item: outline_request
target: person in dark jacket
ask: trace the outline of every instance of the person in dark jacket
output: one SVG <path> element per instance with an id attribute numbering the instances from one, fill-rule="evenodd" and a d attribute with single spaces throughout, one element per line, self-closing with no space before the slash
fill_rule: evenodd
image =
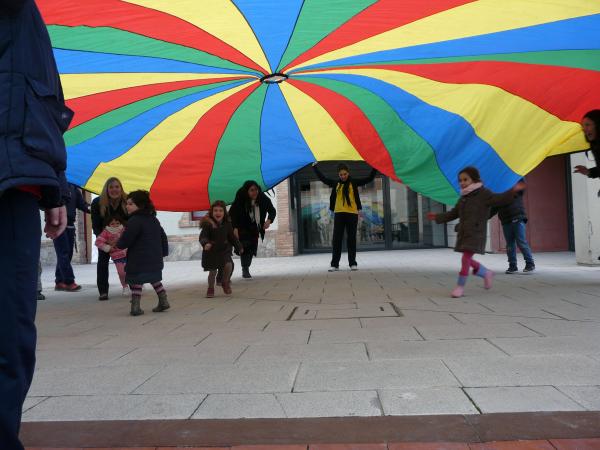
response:
<path id="1" fill-rule="evenodd" d="M 23 404 L 32 381 L 35 364 L 36 330 L 35 324 L 37 279 L 40 250 L 40 208 L 45 210 L 45 235 L 53 239 L 58 238 L 66 227 L 67 219 L 64 203 L 68 196 L 64 171 L 66 167 L 66 151 L 62 134 L 68 127 L 73 114 L 65 105 L 58 73 L 46 27 L 33 0 L 0 0 L 0 250 L 0 343 L 0 447 L 4 450 L 22 450 L 23 446 L 18 439 Z"/>
<path id="2" fill-rule="evenodd" d="M 590 143 L 590 147 L 589 151 L 591 151 L 593 155 L 595 163 L 595 167 L 591 168 L 581 165 L 577 165 L 574 170 L 575 173 L 579 173 L 590 178 L 600 178 L 600 168 L 599 164 L 600 158 L 600 110 L 592 110 L 585 114 L 582 120 L 582 128 L 587 142 Z"/>
<path id="3" fill-rule="evenodd" d="M 472 258 L 475 253 L 484 254 L 487 237 L 487 222 L 490 216 L 490 208 L 494 206 L 500 206 L 511 203 L 516 194 L 524 189 L 524 183 L 518 183 L 511 189 L 501 194 L 495 194 L 483 186 L 478 169 L 474 167 L 467 167 L 460 171 L 458 177 L 460 188 L 460 198 L 453 210 L 443 213 L 428 212 L 427 216 L 430 220 L 434 220 L 438 223 L 443 223 L 459 219 L 457 240 L 454 251 L 462 253 L 461 265 L 457 285 L 451 294 L 452 298 L 462 297 L 469 272 L 469 268 L 473 270 L 473 274 L 484 279 L 484 287 L 489 290 L 492 286 L 493 272 Z"/>
<path id="4" fill-rule="evenodd" d="M 84 201 L 83 196 L 79 188 L 73 184 L 68 183 L 69 189 L 70 197 L 66 205 L 67 213 L 67 226 L 65 232 L 53 241 L 54 246 L 57 259 L 55 274 L 55 290 L 60 291 L 74 292 L 80 290 L 81 286 L 75 283 L 75 275 L 71 263 L 75 242 L 75 229 L 76 211 L 79 210 L 85 213 L 89 213 L 89 205 Z"/>
<path id="5" fill-rule="evenodd" d="M 127 249 L 127 262 L 125 267 L 126 279 L 131 291 L 131 316 L 137 316 L 144 313 L 140 306 L 143 284 L 150 283 L 153 287 L 158 297 L 158 304 L 152 312 L 161 312 L 170 308 L 166 292 L 162 283 L 163 258 L 168 255 L 168 242 L 167 237 L 156 216 L 156 211 L 147 191 L 139 190 L 130 193 L 127 197 L 127 211 L 130 217 L 123 233 L 117 244 L 118 249 Z"/>
<path id="6" fill-rule="evenodd" d="M 526 264 L 523 272 L 528 273 L 535 271 L 535 265 L 531 250 L 526 237 L 526 224 L 528 220 L 523 201 L 523 197 L 524 191 L 520 191 L 509 204 L 499 207 L 495 207 L 491 209 L 490 217 L 492 217 L 497 213 L 501 223 L 506 243 L 506 249 L 509 266 L 505 273 L 510 274 L 518 272 L 516 248 L 519 248 L 524 258 Z"/>
<path id="7" fill-rule="evenodd" d="M 276 216 L 276 211 L 270 199 L 263 193 L 261 188 L 256 181 L 248 180 L 243 185 L 237 192 L 235 199 L 230 208 L 229 213 L 237 236 L 241 242 L 244 252 L 241 256 L 242 274 L 243 278 L 252 278 L 249 270 L 253 257 L 257 255 L 258 239 L 264 240 L 265 231 L 270 227 Z"/>
<path id="8" fill-rule="evenodd" d="M 348 260 L 350 269 L 354 271 L 358 269 L 356 258 L 356 239 L 358 220 L 358 215 L 362 208 L 358 187 L 371 183 L 375 178 L 377 171 L 373 169 L 368 177 L 363 179 L 353 179 L 350 175 L 349 167 L 345 164 L 339 164 L 337 170 L 339 178 L 335 180 L 327 178 L 317 167 L 316 162 L 312 165 L 315 173 L 320 180 L 331 188 L 330 205 L 329 209 L 334 213 L 333 242 L 332 257 L 329 271 L 331 272 L 339 270 L 339 263 L 341 256 L 344 231 L 346 232 L 347 240 Z"/>
<path id="9" fill-rule="evenodd" d="M 106 219 L 114 217 L 119 218 L 122 224 L 126 224 L 127 218 L 126 202 L 127 196 L 119 179 L 115 177 L 111 177 L 105 182 L 100 196 L 93 200 L 91 206 L 92 231 L 97 238 L 103 230 L 106 224 Z M 97 274 L 97 285 L 99 293 L 99 300 L 103 301 L 108 300 L 109 286 L 109 268 L 110 254 L 98 249 Z"/>
<path id="10" fill-rule="evenodd" d="M 200 243 L 203 249 L 202 256 L 202 265 L 205 271 L 209 271 L 208 280 L 208 286 L 206 296 L 208 299 L 214 297 L 214 288 L 218 270 L 222 270 L 222 287 L 225 294 L 229 296 L 232 292 L 230 285 L 230 278 L 233 267 L 232 254 L 232 249 L 234 245 L 239 254 L 243 254 L 243 249 L 241 243 L 235 236 L 226 207 L 225 202 L 218 200 L 212 204 L 208 214 L 201 223 L 201 232 L 199 238 Z"/>

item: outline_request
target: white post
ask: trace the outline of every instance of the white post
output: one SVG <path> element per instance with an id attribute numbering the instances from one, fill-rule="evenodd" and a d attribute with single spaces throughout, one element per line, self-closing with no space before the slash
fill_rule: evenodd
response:
<path id="1" fill-rule="evenodd" d="M 600 214 L 600 199 L 599 195 L 600 187 L 600 179 L 591 179 L 579 174 L 572 174 L 573 215 L 574 223 L 574 232 L 576 256 L 576 260 L 578 264 L 587 265 L 600 265 Z M 593 167 L 594 162 L 587 159 L 585 153 L 571 154 L 571 167 L 578 165 L 584 165 L 588 167 Z"/>

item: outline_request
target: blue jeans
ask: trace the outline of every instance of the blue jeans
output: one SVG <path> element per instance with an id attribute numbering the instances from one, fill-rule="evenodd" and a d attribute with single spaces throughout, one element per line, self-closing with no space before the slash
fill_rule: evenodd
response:
<path id="1" fill-rule="evenodd" d="M 75 280 L 73 269 L 71 263 L 75 240 L 75 228 L 68 227 L 58 238 L 53 241 L 54 246 L 57 259 L 55 275 L 55 282 L 58 283 L 72 284 Z"/>
<path id="2" fill-rule="evenodd" d="M 35 364 L 36 331 L 35 320 L 37 302 L 36 298 L 40 244 L 40 214 L 37 200 L 33 195 L 15 190 L 9 190 L 0 195 L 0 266 L 0 374 L 0 448 L 8 450 L 23 450 L 18 438 L 20 426 L 22 406 L 32 381 Z"/>
<path id="3" fill-rule="evenodd" d="M 506 249 L 508 260 L 510 266 L 517 266 L 516 246 L 518 246 L 522 254 L 527 265 L 534 265 L 534 262 L 529 245 L 526 238 L 526 226 L 523 220 L 517 221 L 502 225 L 505 239 L 506 241 Z"/>

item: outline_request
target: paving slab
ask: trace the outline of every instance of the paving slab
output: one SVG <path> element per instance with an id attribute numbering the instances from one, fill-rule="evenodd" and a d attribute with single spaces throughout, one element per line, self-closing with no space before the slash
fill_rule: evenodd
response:
<path id="1" fill-rule="evenodd" d="M 373 342 L 376 341 L 401 340 L 424 340 L 414 327 L 406 325 L 401 327 L 390 327 L 378 329 L 374 328 L 363 328 L 355 330 L 333 329 L 335 330 L 316 330 L 311 332 L 309 344 L 334 343 Z"/>
<path id="2" fill-rule="evenodd" d="M 294 392 L 319 391 L 367 390 L 376 389 L 396 389 L 405 387 L 448 386 L 458 386 L 456 379 L 441 361 L 431 360 L 413 360 L 409 361 L 387 360 L 386 361 L 358 362 L 338 362 L 306 363 L 301 366 L 294 388 Z"/>
<path id="3" fill-rule="evenodd" d="M 274 394 L 210 394 L 193 414 L 192 419 L 223 419 L 246 418 L 285 418 L 286 414 Z"/>
<path id="4" fill-rule="evenodd" d="M 600 411 L 600 385 L 596 385 L 594 386 L 556 386 L 557 389 L 579 404 L 590 410 Z"/>
<path id="5" fill-rule="evenodd" d="M 474 324 L 440 325 L 420 325 L 416 326 L 419 333 L 427 340 L 434 339 L 456 339 L 479 338 L 516 337 L 526 337 L 539 336 L 539 334 L 517 323 L 480 324 L 476 323 Z"/>
<path id="6" fill-rule="evenodd" d="M 481 387 L 559 385 L 594 385 L 600 378 L 600 363 L 586 356 L 572 355 L 532 356 L 522 356 L 495 358 L 473 358 L 445 359 L 445 363 L 465 387 Z"/>
<path id="7" fill-rule="evenodd" d="M 142 385 L 136 389 L 135 394 L 157 394 L 210 393 L 260 393 L 291 392 L 294 381 L 298 368 L 298 364 L 294 362 L 272 362 L 267 364 L 259 363 L 249 363 L 232 365 L 228 364 L 206 364 L 202 365 L 180 364 L 173 364 L 157 373 Z"/>
<path id="8" fill-rule="evenodd" d="M 540 386 L 518 387 L 496 387 L 474 388 L 465 388 L 466 392 L 482 413 L 505 412 L 546 411 L 579 411 L 587 409 L 576 402 L 552 386 Z"/>
<path id="9" fill-rule="evenodd" d="M 564 336 L 560 337 L 541 337 L 519 338 L 495 338 L 489 340 L 494 344 L 510 355 L 539 355 L 544 354 L 548 355 L 563 354 L 593 355 L 594 354 L 600 355 L 600 347 L 597 341 L 594 341 L 585 336 Z"/>
<path id="10" fill-rule="evenodd" d="M 266 362 L 273 361 L 368 361 L 365 345 L 361 343 L 343 344 L 322 344 L 317 345 L 301 344 L 291 344 L 250 345 L 239 360 L 240 363 L 254 361 L 262 361 Z"/>
<path id="11" fill-rule="evenodd" d="M 365 417 L 382 415 L 382 410 L 378 396 L 376 391 L 360 390 L 362 391 L 328 392 L 297 392 L 285 394 L 276 394 L 278 400 L 285 412 L 286 416 L 291 418 L 314 417 L 326 417 L 359 416 Z"/>
<path id="12" fill-rule="evenodd" d="M 413 341 L 370 342 L 366 344 L 368 351 L 371 360 L 400 359 L 430 359 L 459 358 L 465 355 L 473 357 L 477 356 L 488 357 L 502 357 L 507 355 L 504 352 L 484 339 L 458 339 L 456 340 Z"/>
<path id="13" fill-rule="evenodd" d="M 287 330 L 320 330 L 343 329 L 356 329 L 361 328 L 361 323 L 360 319 L 354 318 L 352 319 L 322 319 L 318 320 L 304 319 L 295 319 L 288 321 L 271 321 L 264 331 Z M 316 316 L 316 311 L 313 311 L 315 318 Z"/>
<path id="14" fill-rule="evenodd" d="M 206 396 L 202 395 L 105 395 L 52 397 L 25 412 L 22 420 L 29 421 L 73 421 L 96 420 L 126 420 L 159 419 L 188 419 Z"/>
<path id="15" fill-rule="evenodd" d="M 390 390 L 380 390 L 379 394 L 385 415 L 421 415 L 444 414 L 477 414 L 478 412 L 476 408 L 465 394 L 462 389 L 455 387 L 433 387 L 429 388 L 413 388 Z"/>

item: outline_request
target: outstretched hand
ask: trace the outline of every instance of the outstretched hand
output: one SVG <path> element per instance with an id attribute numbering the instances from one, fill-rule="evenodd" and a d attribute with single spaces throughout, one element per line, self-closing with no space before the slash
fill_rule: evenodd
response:
<path id="1" fill-rule="evenodd" d="M 585 166 L 581 165 L 577 165 L 574 169 L 574 173 L 578 173 L 583 175 L 588 176 L 589 172 L 589 169 Z"/>
<path id="2" fill-rule="evenodd" d="M 436 219 L 437 214 L 433 212 L 428 212 L 426 216 L 428 220 L 433 221 L 437 220 Z"/>

